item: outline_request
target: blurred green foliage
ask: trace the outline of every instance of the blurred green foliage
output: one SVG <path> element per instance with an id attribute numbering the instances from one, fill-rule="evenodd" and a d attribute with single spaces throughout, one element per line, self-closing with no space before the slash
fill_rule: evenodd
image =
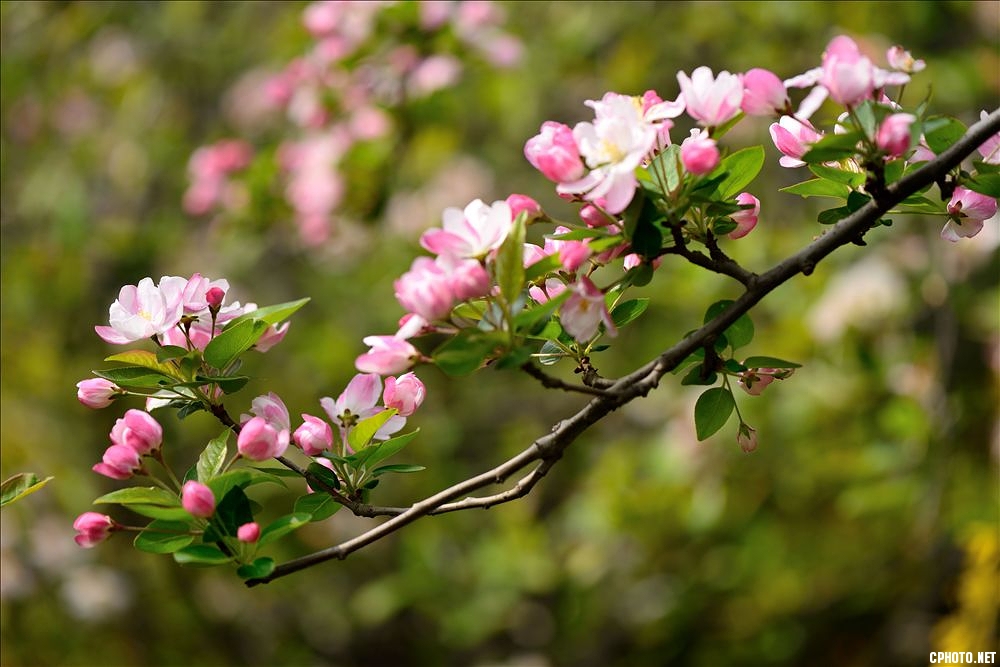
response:
<path id="1" fill-rule="evenodd" d="M 312 296 L 286 340 L 248 370 L 262 378 L 236 397 L 231 411 L 244 411 L 255 393 L 278 391 L 293 412 L 317 412 L 319 396 L 337 395 L 352 374 L 362 335 L 390 332 L 400 312 L 390 282 L 409 266 L 418 232 L 440 220 L 420 200 L 456 206 L 524 191 L 558 214 L 569 212 L 521 156 L 522 143 L 548 118 L 572 124 L 586 116 L 582 102 L 612 91 L 676 96 L 676 72 L 703 64 L 736 72 L 760 65 L 787 77 L 815 66 L 828 39 L 845 31 L 875 54 L 898 42 L 929 63 L 906 93 L 969 123 L 998 105 L 1000 5 L 987 2 L 840 2 L 510 3 L 506 27 L 526 42 L 525 61 L 513 72 L 472 65 L 459 85 L 404 110 L 413 136 L 399 151 L 381 197 L 402 196 L 404 226 L 393 225 L 388 202 L 355 239 L 312 253 L 296 247 L 292 225 L 281 219 L 250 219 L 241 226 L 186 218 L 180 211 L 187 158 L 198 145 L 242 131 L 229 90 L 251 68 L 278 69 L 308 44 L 296 3 L 3 3 L 2 20 L 2 304 L 2 477 L 24 470 L 56 478 L 42 491 L 4 510 L 2 526 L 2 664 L 7 665 L 760 665 L 917 665 L 930 649 L 994 651 L 998 603 L 997 544 L 998 267 L 995 229 L 955 247 L 938 240 L 939 220 L 902 219 L 869 235 L 870 247 L 842 249 L 811 276 L 783 286 L 753 314 L 758 338 L 747 352 L 804 361 L 805 367 L 758 398 L 736 397 L 762 443 L 751 457 L 739 452 L 732 425 L 702 444 L 694 440 L 692 411 L 699 389 L 670 383 L 586 433 L 529 498 L 489 511 L 428 518 L 342 562 L 333 562 L 249 591 L 229 572 L 178 568 L 170 559 L 135 552 L 121 535 L 89 552 L 73 545 L 71 521 L 111 484 L 89 470 L 105 447 L 116 409 L 91 412 L 76 403 L 73 385 L 110 353 L 93 332 L 122 283 L 194 272 L 231 279 L 236 297 L 264 304 Z M 492 371 L 454 382 L 427 369 L 429 400 L 412 422 L 423 430 L 407 457 L 429 469 L 378 488 L 378 502 L 404 504 L 500 462 L 582 404 L 579 397 L 545 392 L 529 378 Z M 654 299 L 648 313 L 594 362 L 608 377 L 626 372 L 694 328 L 708 303 L 737 293 L 724 279 L 673 264 L 642 291 Z M 747 240 L 731 243 L 736 258 L 759 270 L 817 235 L 814 204 L 776 191 L 797 179 L 772 154 L 755 192 L 763 202 L 761 224 Z M 204 414 L 164 420 L 170 457 L 190 461 L 219 428 Z M 276 554 L 287 558 L 346 539 L 371 523 L 340 512 Z M 727 141 L 768 141 L 763 121 L 748 131 Z"/>

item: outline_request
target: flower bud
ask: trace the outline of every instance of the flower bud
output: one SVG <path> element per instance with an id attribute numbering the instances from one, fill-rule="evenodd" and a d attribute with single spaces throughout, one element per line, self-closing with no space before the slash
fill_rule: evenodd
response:
<path id="1" fill-rule="evenodd" d="M 684 140 L 681 145 L 680 153 L 682 164 L 687 172 L 697 175 L 704 175 L 714 170 L 720 161 L 720 154 L 715 141 L 708 137 L 707 133 L 692 129 L 691 136 Z"/>
<path id="2" fill-rule="evenodd" d="M 756 450 L 758 445 L 757 433 L 753 428 L 746 424 L 741 422 L 737 437 L 737 442 L 743 452 L 750 453 Z"/>
<path id="3" fill-rule="evenodd" d="M 744 74 L 742 80 L 744 91 L 741 106 L 742 111 L 748 115 L 755 116 L 763 116 L 780 115 L 788 109 L 789 101 L 785 86 L 781 79 L 771 71 L 755 67 Z"/>
<path id="4" fill-rule="evenodd" d="M 879 127 L 876 136 L 876 146 L 892 157 L 898 157 L 908 150 L 911 144 L 910 129 L 911 124 L 916 120 L 915 116 L 905 113 L 896 113 L 885 118 Z"/>
<path id="5" fill-rule="evenodd" d="M 117 385 L 103 378 L 92 378 L 77 383 L 78 391 L 77 395 L 79 402 L 90 408 L 97 409 L 108 407 L 122 391 Z"/>
<path id="6" fill-rule="evenodd" d="M 577 180 L 583 176 L 586 169 L 580 157 L 580 152 L 573 134 L 573 130 L 566 125 L 547 120 L 541 127 L 540 133 L 527 141 L 524 148 L 525 158 L 548 179 L 557 183 L 565 183 Z"/>
<path id="7" fill-rule="evenodd" d="M 736 196 L 736 202 L 741 205 L 753 205 L 753 208 L 747 209 L 743 209 L 734 213 L 730 216 L 733 221 L 737 223 L 737 228 L 728 234 L 730 239 L 738 239 L 743 237 L 750 233 L 755 227 L 757 223 L 760 209 L 760 201 L 750 193 L 744 192 Z"/>
<path id="8" fill-rule="evenodd" d="M 237 532 L 237 537 L 241 542 L 250 543 L 256 542 L 259 538 L 261 530 L 259 524 L 255 522 L 249 522 L 238 527 Z"/>
<path id="9" fill-rule="evenodd" d="M 331 449 L 333 442 L 333 432 L 331 426 L 325 421 L 312 415 L 302 414 L 304 423 L 296 429 L 293 435 L 294 442 L 309 456 L 318 456 L 323 452 Z"/>
<path id="10" fill-rule="evenodd" d="M 519 194 L 512 194 L 507 197 L 506 201 L 510 208 L 512 216 L 512 219 L 516 219 L 519 214 L 523 211 L 527 212 L 527 218 L 529 222 L 541 216 L 542 212 L 540 204 L 535 200 L 527 195 Z"/>
<path id="11" fill-rule="evenodd" d="M 140 455 L 134 448 L 122 444 L 114 444 L 105 451 L 101 463 L 96 464 L 92 467 L 93 471 L 113 479 L 120 480 L 128 479 L 142 469 Z"/>
<path id="12" fill-rule="evenodd" d="M 205 294 L 205 299 L 210 309 L 219 309 L 226 295 L 226 291 L 219 287 L 210 287 Z"/>
<path id="13" fill-rule="evenodd" d="M 389 408 L 395 408 L 399 415 L 406 417 L 413 414 L 421 405 L 425 397 L 425 386 L 414 373 L 410 372 L 398 377 L 386 377 L 383 395 L 384 405 Z"/>
<path id="14" fill-rule="evenodd" d="M 420 356 L 418 351 L 406 340 L 392 336 L 367 336 L 362 341 L 371 348 L 368 352 L 358 357 L 355 362 L 355 367 L 363 373 L 375 373 L 381 375 L 390 375 L 407 371 Z"/>
<path id="15" fill-rule="evenodd" d="M 154 418 L 146 412 L 134 409 L 129 409 L 123 418 L 117 420 L 110 434 L 111 441 L 115 444 L 130 447 L 140 455 L 146 455 L 159 448 L 162 442 L 162 428 Z"/>
<path id="16" fill-rule="evenodd" d="M 246 458 L 257 461 L 263 461 L 273 457 L 282 455 L 289 444 L 289 432 L 285 430 L 279 431 L 261 417 L 254 417 L 242 425 L 237 442 L 239 453 Z"/>
<path id="17" fill-rule="evenodd" d="M 216 501 L 213 493 L 209 487 L 194 480 L 190 480 L 184 484 L 182 491 L 182 505 L 187 512 L 196 517 L 203 518 L 211 517 L 215 510 Z"/>
<path id="18" fill-rule="evenodd" d="M 78 533 L 74 538 L 75 542 L 82 548 L 91 548 L 108 538 L 117 525 L 110 516 L 92 512 L 84 512 L 74 521 L 73 527 Z"/>

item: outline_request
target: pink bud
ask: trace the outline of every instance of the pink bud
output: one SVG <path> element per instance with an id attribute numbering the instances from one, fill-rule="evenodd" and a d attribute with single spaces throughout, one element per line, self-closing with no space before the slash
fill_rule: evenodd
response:
<path id="1" fill-rule="evenodd" d="M 586 204 L 580 211 L 580 218 L 590 227 L 604 227 L 615 221 L 596 206 L 591 204 Z"/>
<path id="2" fill-rule="evenodd" d="M 259 539 L 260 533 L 260 526 L 255 522 L 249 522 L 238 527 L 237 532 L 237 537 L 241 542 L 250 543 L 254 543 Z"/>
<path id="3" fill-rule="evenodd" d="M 91 548 L 108 538 L 117 525 L 110 516 L 105 515 L 94 512 L 84 512 L 74 521 L 73 528 L 79 533 L 74 538 L 75 542 L 82 548 Z"/>
<path id="4" fill-rule="evenodd" d="M 571 128 L 564 124 L 547 121 L 540 127 L 540 133 L 526 142 L 524 149 L 526 159 L 547 178 L 555 183 L 565 183 L 575 181 L 584 175 L 586 169 L 581 159 L 579 150 Z"/>
<path id="5" fill-rule="evenodd" d="M 736 202 L 741 205 L 752 205 L 754 208 L 743 209 L 734 213 L 730 216 L 733 221 L 737 223 L 737 228 L 728 234 L 730 239 L 738 239 L 744 237 L 753 230 L 757 223 L 760 210 L 760 201 L 750 193 L 744 192 L 736 196 Z"/>
<path id="6" fill-rule="evenodd" d="M 913 115 L 906 113 L 896 113 L 885 118 L 878 129 L 876 137 L 876 145 L 892 157 L 898 157 L 908 150 L 911 144 L 910 127 L 916 119 Z"/>
<path id="7" fill-rule="evenodd" d="M 130 447 L 140 455 L 146 455 L 158 449 L 162 442 L 162 428 L 156 420 L 146 412 L 134 409 L 130 409 L 126 412 L 124 417 L 117 420 L 110 434 L 111 441 L 115 444 Z"/>
<path id="8" fill-rule="evenodd" d="M 768 69 L 755 68 L 746 72 L 742 77 L 744 91 L 741 108 L 746 115 L 759 116 L 779 115 L 788 109 L 789 101 L 785 86 L 780 78 Z"/>
<path id="9" fill-rule="evenodd" d="M 263 461 L 273 457 L 282 455 L 289 444 L 289 432 L 285 430 L 279 431 L 261 417 L 254 417 L 242 425 L 238 438 L 238 450 L 240 454 L 249 459 L 257 461 Z"/>
<path id="10" fill-rule="evenodd" d="M 213 493 L 209 487 L 194 480 L 190 480 L 184 484 L 182 491 L 182 505 L 185 510 L 193 516 L 201 518 L 208 518 L 215 512 L 216 500 Z"/>
<path id="11" fill-rule="evenodd" d="M 694 175 L 703 175 L 709 173 L 717 167 L 720 161 L 720 154 L 715 141 L 709 137 L 705 131 L 691 130 L 691 136 L 682 142 L 680 152 L 681 160 L 685 170 Z"/>
<path id="12" fill-rule="evenodd" d="M 398 377 L 386 377 L 383 398 L 384 405 L 389 408 L 395 408 L 400 416 L 411 416 L 421 405 L 425 397 L 425 386 L 414 373 L 410 372 Z"/>
<path id="13" fill-rule="evenodd" d="M 95 378 L 84 380 L 76 384 L 78 391 L 77 396 L 79 401 L 84 405 L 90 408 L 97 409 L 107 407 L 122 391 L 117 385 L 103 378 Z"/>
<path id="14" fill-rule="evenodd" d="M 362 340 L 366 345 L 370 345 L 370 350 L 356 359 L 355 365 L 358 370 L 364 373 L 375 373 L 381 375 L 391 375 L 406 372 L 420 356 L 418 351 L 408 341 L 392 336 L 368 336 Z"/>
<path id="15" fill-rule="evenodd" d="M 210 308 L 219 308 L 224 300 L 226 293 L 224 290 L 219 287 L 212 287 L 205 292 L 205 299 Z"/>
<path id="16" fill-rule="evenodd" d="M 516 219 L 519 214 L 523 211 L 527 212 L 527 217 L 528 221 L 534 220 L 540 216 L 542 212 L 540 204 L 535 200 L 527 195 L 519 194 L 512 194 L 507 197 L 506 201 L 511 211 L 512 219 Z"/>
<path id="17" fill-rule="evenodd" d="M 322 419 L 306 414 L 301 414 L 304 422 L 293 434 L 294 441 L 308 456 L 318 456 L 323 452 L 331 449 L 333 442 L 333 432 L 331 426 Z"/>
<path id="18" fill-rule="evenodd" d="M 105 451 L 101 463 L 96 464 L 92 467 L 93 471 L 113 479 L 122 480 L 128 479 L 141 469 L 141 462 L 140 455 L 134 448 L 121 444 L 114 444 Z"/>
<path id="19" fill-rule="evenodd" d="M 750 453 L 756 450 L 758 445 L 757 433 L 753 428 L 744 423 L 740 423 L 737 439 L 738 444 L 743 452 Z"/>
<path id="20" fill-rule="evenodd" d="M 739 386 L 745 390 L 750 395 L 760 395 L 767 386 L 775 380 L 775 376 L 761 372 L 768 369 L 750 369 L 740 374 L 740 378 L 738 382 Z"/>
<path id="21" fill-rule="evenodd" d="M 781 117 L 777 123 L 772 123 L 769 129 L 774 144 L 783 155 L 779 160 L 779 164 L 784 167 L 791 168 L 802 166 L 806 163 L 799 159 L 808 151 L 811 144 L 819 140 L 823 135 L 808 124 L 786 115 Z"/>

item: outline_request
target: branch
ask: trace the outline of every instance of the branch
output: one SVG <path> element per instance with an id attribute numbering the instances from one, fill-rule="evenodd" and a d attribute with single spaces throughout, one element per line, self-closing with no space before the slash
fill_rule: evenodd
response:
<path id="1" fill-rule="evenodd" d="M 858 240 L 893 206 L 909 196 L 941 179 L 987 139 L 1000 131 L 1000 110 L 996 110 L 985 119 L 971 126 L 965 136 L 932 161 L 888 187 L 885 198 L 872 201 L 836 224 L 825 234 L 766 272 L 749 280 L 744 294 L 715 318 L 640 368 L 617 381 L 601 395 L 594 398 L 577 413 L 556 425 L 552 432 L 536 440 L 522 452 L 491 470 L 447 488 L 415 504 L 383 523 L 348 541 L 277 566 L 268 577 L 247 580 L 247 587 L 262 584 L 331 559 L 341 559 L 426 515 L 479 507 L 489 507 L 523 497 L 555 463 L 570 444 L 585 430 L 608 414 L 638 397 L 647 395 L 663 377 L 696 350 L 718 335 L 772 291 L 797 274 L 810 275 L 817 263 L 838 248 Z M 485 487 L 501 483 L 516 472 L 540 459 L 541 464 L 509 490 L 488 497 L 454 500 Z"/>

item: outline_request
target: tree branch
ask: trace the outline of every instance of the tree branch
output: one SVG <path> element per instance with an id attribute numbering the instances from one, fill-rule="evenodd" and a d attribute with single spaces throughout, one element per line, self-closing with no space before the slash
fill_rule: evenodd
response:
<path id="1" fill-rule="evenodd" d="M 592 399 L 576 414 L 558 423 L 552 432 L 536 440 L 523 451 L 495 468 L 447 488 L 415 504 L 381 524 L 348 541 L 277 566 L 268 577 L 247 580 L 247 587 L 262 584 L 331 559 L 341 559 L 426 515 L 479 507 L 489 507 L 523 497 L 555 463 L 570 444 L 586 429 L 615 410 L 638 397 L 647 395 L 665 374 L 672 370 L 698 348 L 718 335 L 776 288 L 797 274 L 811 275 L 817 263 L 838 248 L 858 240 L 895 204 L 944 177 L 988 138 L 1000 131 L 1000 110 L 996 110 L 985 119 L 971 126 L 966 134 L 938 157 L 886 188 L 886 197 L 872 201 L 831 227 L 827 232 L 794 255 L 782 261 L 764 273 L 748 279 L 745 293 L 711 321 L 637 370 L 619 379 L 601 395 Z M 509 490 L 482 498 L 455 499 L 491 485 L 497 484 L 539 459 L 541 464 Z"/>

